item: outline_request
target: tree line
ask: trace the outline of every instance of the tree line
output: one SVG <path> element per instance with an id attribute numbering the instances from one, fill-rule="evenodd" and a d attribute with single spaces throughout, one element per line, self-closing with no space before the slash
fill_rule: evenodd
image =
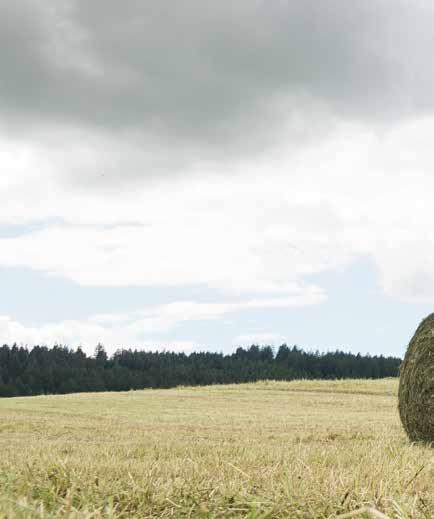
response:
<path id="1" fill-rule="evenodd" d="M 165 351 L 140 351 L 128 349 L 117 350 L 110 358 L 102 345 L 98 345 L 93 356 L 86 355 L 81 348 L 74 350 L 64 346 L 49 348 L 45 346 L 35 346 L 30 349 L 16 345 L 0 347 L 0 397 L 104 391 L 120 391 L 150 388 L 169 388 L 181 385 L 200 385 L 249 382 L 265 379 L 281 380 L 306 379 L 378 378 L 398 376 L 401 358 L 355 354 L 339 351 L 324 353 L 304 351 L 297 346 L 289 347 L 284 343 L 275 351 L 271 346 L 240 348 L 230 354 L 203 352 L 186 353 Z"/>

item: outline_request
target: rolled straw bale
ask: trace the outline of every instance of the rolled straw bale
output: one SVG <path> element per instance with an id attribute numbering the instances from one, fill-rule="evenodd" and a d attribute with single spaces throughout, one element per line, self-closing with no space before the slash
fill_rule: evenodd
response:
<path id="1" fill-rule="evenodd" d="M 399 394 L 399 411 L 402 423 L 411 441 L 421 441 L 430 443 L 434 442 L 434 312 L 421 322 L 409 345 L 400 371 Z"/>

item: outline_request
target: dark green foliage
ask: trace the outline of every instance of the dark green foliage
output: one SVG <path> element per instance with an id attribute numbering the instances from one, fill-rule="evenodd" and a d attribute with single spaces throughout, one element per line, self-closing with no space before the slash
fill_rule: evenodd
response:
<path id="1" fill-rule="evenodd" d="M 21 346 L 0 346 L 0 396 L 7 397 L 22 395 L 53 394 L 98 391 L 121 391 L 133 389 L 175 387 L 179 385 L 200 385 L 249 382 L 263 379 L 286 380 L 301 379 L 371 378 L 396 377 L 401 360 L 393 357 L 355 355 L 338 351 L 330 353 L 306 352 L 297 347 L 280 346 L 276 355 L 271 347 L 252 346 L 248 349 L 238 348 L 235 353 L 225 355 L 221 353 L 195 352 L 188 355 L 184 353 L 118 350 L 112 357 L 108 357 L 103 347 L 98 344 L 93 357 L 89 357 L 80 349 L 74 350 L 61 346 L 51 348 L 36 346 L 30 350 Z"/>
<path id="2" fill-rule="evenodd" d="M 415 441 L 434 442 L 434 313 L 422 321 L 410 343 L 401 368 L 399 391 L 399 409 L 401 420 L 410 440 Z"/>

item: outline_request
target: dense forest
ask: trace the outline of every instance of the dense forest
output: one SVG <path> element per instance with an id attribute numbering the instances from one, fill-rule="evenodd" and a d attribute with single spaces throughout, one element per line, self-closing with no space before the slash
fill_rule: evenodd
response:
<path id="1" fill-rule="evenodd" d="M 247 349 L 239 348 L 232 354 L 204 352 L 184 353 L 119 350 L 110 358 L 102 346 L 98 345 L 93 356 L 86 355 L 80 348 L 75 350 L 62 346 L 49 347 L 37 346 L 30 348 L 3 345 L 0 349 L 0 397 L 98 391 L 119 391 L 148 388 L 168 388 L 180 385 L 197 385 L 250 382 L 263 379 L 286 380 L 301 379 L 372 378 L 393 377 L 398 375 L 401 358 L 363 355 L 338 351 L 326 353 L 306 352 L 297 347 L 280 346 L 276 352 L 271 346 L 261 347 L 254 345 Z"/>

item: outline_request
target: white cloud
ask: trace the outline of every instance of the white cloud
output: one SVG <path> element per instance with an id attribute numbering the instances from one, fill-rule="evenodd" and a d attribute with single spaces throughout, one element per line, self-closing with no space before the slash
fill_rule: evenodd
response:
<path id="1" fill-rule="evenodd" d="M 120 192 L 76 189 L 62 182 L 61 158 L 35 143 L 27 148 L 25 143 L 3 143 L 1 161 L 7 172 L 0 177 L 0 221 L 9 225 L 46 221 L 46 226 L 34 232 L 0 240 L 0 265 L 30 267 L 86 285 L 110 286 L 202 284 L 211 288 L 239 293 L 279 293 L 308 298 L 318 289 L 306 287 L 306 276 L 345 265 L 361 255 L 370 257 L 377 264 L 383 289 L 390 296 L 414 301 L 434 299 L 434 280 L 430 272 L 434 257 L 434 241 L 432 237 L 434 179 L 431 169 L 434 157 L 430 139 L 434 131 L 434 118 L 427 117 L 402 122 L 392 130 L 373 132 L 362 126 L 340 125 L 334 134 L 296 153 L 276 149 L 267 160 L 234 163 L 229 177 L 223 167 L 204 165 L 201 175 L 150 183 L 139 183 L 133 188 L 123 190 L 121 170 L 118 181 Z M 76 149 L 61 156 L 66 168 L 73 162 Z"/>
<path id="2" fill-rule="evenodd" d="M 132 320 L 128 325 L 118 326 L 108 321 L 103 324 L 95 323 L 92 317 L 86 320 L 67 320 L 56 323 L 49 323 L 39 326 L 26 326 L 8 316 L 0 316 L 0 335 L 3 343 L 11 345 L 15 343 L 26 346 L 43 345 L 51 346 L 58 344 L 75 348 L 79 346 L 88 354 L 92 354 L 96 345 L 102 343 L 110 355 L 120 348 L 136 348 L 146 350 L 190 351 L 201 346 L 189 340 L 163 340 L 156 338 L 151 340 L 138 337 L 135 333 L 140 327 L 140 323 Z"/>
<path id="3" fill-rule="evenodd" d="M 0 266 L 24 266 L 91 286 L 204 285 L 213 290 L 255 294 L 265 299 L 277 293 L 301 304 L 322 297 L 322 290 L 309 285 L 308 276 L 344 266 L 363 254 L 377 264 L 382 290 L 390 296 L 411 301 L 434 301 L 434 254 L 432 193 L 434 189 L 432 136 L 434 132 L 433 68 L 428 57 L 432 36 L 433 7 L 428 1 L 386 3 L 373 0 L 354 6 L 335 2 L 279 2 L 273 7 L 264 2 L 216 3 L 193 2 L 189 7 L 160 1 L 120 7 L 118 2 L 26 2 L 5 1 L 0 6 L 0 55 L 5 79 L 0 86 L 0 225 L 16 226 L 41 224 L 33 233 L 21 228 L 15 237 L 0 240 Z"/>
<path id="4" fill-rule="evenodd" d="M 49 323 L 38 326 L 26 326 L 8 316 L 0 316 L 0 338 L 5 343 L 21 343 L 29 345 L 40 344 L 63 344 L 75 347 L 81 345 L 90 354 L 97 343 L 102 342 L 111 353 L 121 346 L 136 348 L 153 349 L 189 350 L 202 346 L 190 340 L 163 340 L 164 334 L 173 331 L 180 323 L 214 320 L 228 314 L 263 308 L 289 308 L 301 305 L 319 304 L 324 301 L 324 295 L 319 292 L 302 299 L 298 296 L 263 300 L 253 300 L 218 303 L 204 303 L 189 301 L 180 301 L 148 308 L 128 314 L 98 314 L 82 320 L 68 320 L 56 323 Z"/>
<path id="5" fill-rule="evenodd" d="M 87 344 L 147 346 L 149 339 L 155 347 L 193 348 L 191 341 L 163 343 L 162 338 L 182 323 L 222 319 L 237 312 L 320 304 L 328 296 L 313 276 L 341 269 L 362 256 L 377 266 L 380 290 L 395 300 L 434 302 L 433 174 L 434 154 L 434 69 L 429 58 L 434 10 L 430 2 L 386 2 L 373 0 L 345 7 L 336 0 L 321 2 L 194 2 L 189 6 L 161 0 L 122 6 L 116 1 L 0 2 L 0 58 L 4 80 L 0 82 L 0 267 L 27 267 L 89 287 L 166 287 L 166 294 L 198 287 L 207 299 L 231 301 L 223 303 L 177 302 L 124 315 L 99 315 L 96 291 L 93 314 L 86 319 L 64 321 L 29 327 L 9 316 L 0 320 L 0 336 L 10 341 Z M 237 329 L 239 341 L 269 342 L 271 331 Z"/>

